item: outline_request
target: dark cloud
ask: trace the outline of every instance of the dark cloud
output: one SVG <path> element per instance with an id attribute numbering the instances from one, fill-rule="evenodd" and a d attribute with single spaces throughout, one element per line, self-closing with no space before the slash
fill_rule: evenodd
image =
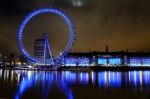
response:
<path id="1" fill-rule="evenodd" d="M 18 49 L 16 43 L 16 35 L 17 29 L 19 25 L 23 19 L 25 15 L 37 8 L 46 7 L 50 7 L 52 6 L 60 8 L 67 12 L 73 20 L 76 28 L 77 35 L 77 39 L 75 44 L 74 49 L 79 50 L 88 51 L 89 49 L 94 50 L 100 51 L 104 50 L 105 45 L 108 44 L 111 48 L 111 50 L 124 50 L 128 49 L 134 51 L 138 50 L 137 49 L 145 51 L 150 51 L 150 46 L 149 48 L 150 42 L 149 38 L 150 36 L 150 6 L 149 8 L 150 0 L 89 0 L 82 6 L 74 6 L 71 2 L 71 0 L 29 0 L 31 1 L 23 0 L 3 0 L 0 4 L 1 13 L 0 18 L 0 25 L 1 29 L 0 34 L 1 35 L 0 40 L 0 45 L 3 46 L 5 41 L 8 46 L 8 50 L 18 54 Z M 33 20 L 33 24 L 29 25 L 27 30 L 26 37 L 31 38 L 26 40 L 28 49 L 32 50 L 32 45 L 29 40 L 34 38 L 32 42 L 42 34 L 42 32 L 49 32 L 51 42 L 56 42 L 57 35 L 63 38 L 57 42 L 60 43 L 62 39 L 66 40 L 65 33 L 66 29 L 65 25 L 61 24 L 58 18 L 52 18 L 48 17 L 44 18 L 41 18 Z M 63 44 L 54 44 L 55 50 L 57 50 Z M 59 35 L 59 32 L 64 33 L 64 35 Z M 57 27 L 60 28 L 61 29 L 57 29 Z M 50 34 L 52 32 L 55 34 Z M 48 20 L 47 22 L 44 20 Z M 85 1 L 86 0 L 80 0 Z"/>
<path id="2" fill-rule="evenodd" d="M 0 14 L 8 15 L 12 15 L 20 13 L 20 7 L 19 9 L 20 6 L 18 2 L 16 1 L 18 0 L 1 0 L 0 5 Z"/>

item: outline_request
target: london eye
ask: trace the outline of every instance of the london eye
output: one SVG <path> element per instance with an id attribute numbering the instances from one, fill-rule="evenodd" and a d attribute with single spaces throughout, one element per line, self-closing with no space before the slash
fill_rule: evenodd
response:
<path id="1" fill-rule="evenodd" d="M 25 47 L 23 40 L 23 38 L 25 27 L 26 27 L 28 22 L 32 20 L 35 16 L 40 15 L 46 13 L 51 14 L 55 14 L 62 18 L 65 22 L 67 25 L 69 32 L 69 36 L 68 36 L 69 38 L 67 42 L 67 44 L 62 52 L 54 58 L 52 57 L 51 48 L 50 48 L 47 36 L 45 34 L 45 47 L 43 48 L 48 47 L 48 51 L 50 56 L 49 61 L 50 59 L 49 64 L 53 64 L 54 65 L 59 61 L 63 59 L 66 54 L 70 51 L 74 43 L 75 39 L 75 35 L 74 26 L 71 20 L 67 14 L 63 11 L 55 8 L 41 8 L 43 9 L 39 9 L 34 11 L 27 16 L 22 22 L 19 28 L 18 35 L 17 33 L 18 44 L 20 51 L 26 58 L 32 62 L 45 64 L 47 59 L 46 59 L 45 55 L 46 53 L 46 49 L 44 49 L 43 53 L 44 57 L 41 59 L 42 58 L 37 58 L 29 53 L 29 52 Z"/>

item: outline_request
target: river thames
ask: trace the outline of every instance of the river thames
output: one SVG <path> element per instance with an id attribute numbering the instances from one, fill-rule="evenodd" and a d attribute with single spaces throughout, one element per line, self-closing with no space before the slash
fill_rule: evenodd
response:
<path id="1" fill-rule="evenodd" d="M 63 71 L 33 71 L 21 70 L 0 70 L 0 99 L 101 99 L 99 98 L 106 99 L 128 99 L 126 98 L 131 99 L 133 98 L 138 99 L 149 99 L 150 97 L 150 71 L 128 71 L 124 72 L 114 71 L 86 72 Z"/>

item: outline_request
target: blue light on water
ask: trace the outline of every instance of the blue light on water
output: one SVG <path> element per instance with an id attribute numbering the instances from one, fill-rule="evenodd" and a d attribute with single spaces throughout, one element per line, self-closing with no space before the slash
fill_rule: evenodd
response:
<path id="1" fill-rule="evenodd" d="M 33 88 L 39 83 L 41 83 L 42 87 L 41 93 L 42 95 L 42 99 L 46 99 L 54 84 L 60 89 L 60 91 L 64 92 L 67 97 L 69 97 L 66 99 L 73 99 L 73 94 L 70 88 L 71 85 L 78 84 L 87 86 L 91 83 L 94 87 L 98 87 L 94 85 L 97 85 L 101 88 L 121 88 L 125 86 L 127 88 L 142 89 L 150 89 L 150 71 L 133 71 L 125 72 L 125 74 L 124 76 L 124 72 L 114 72 L 110 71 L 98 72 L 77 72 L 65 71 L 63 72 L 48 72 L 50 73 L 44 72 L 35 73 L 33 72 L 27 72 L 27 75 L 22 78 L 20 84 L 18 85 L 20 85 L 17 93 L 15 99 L 20 99 L 20 98 L 26 91 L 32 87 Z"/>
<path id="2" fill-rule="evenodd" d="M 92 84 L 95 85 L 96 83 L 96 73 L 92 71 L 91 73 L 91 77 L 90 75 L 92 82 Z"/>
<path id="3" fill-rule="evenodd" d="M 65 71 L 67 72 L 62 72 L 61 79 L 62 77 L 62 81 L 63 80 L 68 84 L 76 82 L 76 73 L 75 72 Z"/>
<path id="4" fill-rule="evenodd" d="M 88 84 L 89 80 L 89 73 L 84 72 L 80 72 L 82 73 L 79 73 L 79 83 L 82 84 Z"/>
<path id="5" fill-rule="evenodd" d="M 98 83 L 100 87 L 107 87 L 108 85 L 107 72 L 99 72 L 98 75 Z"/>
<path id="6" fill-rule="evenodd" d="M 98 75 L 98 83 L 100 87 L 121 87 L 121 81 L 122 77 L 121 79 L 121 73 L 119 72 L 99 72 Z"/>
<path id="7" fill-rule="evenodd" d="M 111 87 L 121 87 L 121 73 L 119 72 L 110 72 L 109 75 L 109 82 Z"/>
<path id="8" fill-rule="evenodd" d="M 2 68 L 0 71 L 0 80 L 2 77 Z"/>
<path id="9" fill-rule="evenodd" d="M 31 72 L 28 72 L 28 76 L 25 78 L 23 78 L 20 84 L 19 90 L 17 94 L 16 95 L 15 99 L 20 99 L 20 96 L 29 88 L 33 86 L 36 82 L 35 79 L 34 81 L 30 73 Z"/>
<path id="10" fill-rule="evenodd" d="M 150 71 L 144 71 L 143 73 L 144 77 L 143 75 L 144 83 L 145 85 L 150 86 Z"/>
<path id="11" fill-rule="evenodd" d="M 147 86 L 146 89 L 148 89 L 149 88 L 150 90 L 149 86 L 148 88 L 149 85 L 150 87 L 150 71 L 132 71 L 128 73 L 129 78 L 128 76 L 129 80 L 129 85 L 134 86 L 136 88 L 140 87 L 143 88 L 143 86 Z"/>
<path id="12" fill-rule="evenodd" d="M 55 84 L 64 92 L 67 97 L 67 99 L 73 99 L 73 95 L 72 92 L 68 87 L 68 85 L 63 81 L 65 80 L 60 80 L 60 82 L 57 82 L 56 77 L 57 79 L 57 74 L 54 75 L 53 73 L 42 73 L 44 72 L 36 74 L 35 74 L 28 72 L 28 75 L 22 79 L 22 82 L 21 80 L 20 85 L 17 93 L 16 94 L 15 99 L 22 99 L 20 98 L 25 92 L 25 91 L 34 86 L 36 86 L 39 81 L 43 81 L 41 82 L 42 84 L 42 93 L 41 91 L 42 95 L 42 99 L 45 99 L 48 95 L 50 93 L 48 93 L 53 84 Z M 48 83 L 48 87 L 44 85 L 47 85 Z"/>
<path id="13" fill-rule="evenodd" d="M 136 87 L 134 88 L 141 86 L 142 88 L 143 82 L 143 72 L 141 71 L 133 71 L 129 72 L 129 76 L 128 74 L 129 78 L 129 83 L 130 85 Z"/>

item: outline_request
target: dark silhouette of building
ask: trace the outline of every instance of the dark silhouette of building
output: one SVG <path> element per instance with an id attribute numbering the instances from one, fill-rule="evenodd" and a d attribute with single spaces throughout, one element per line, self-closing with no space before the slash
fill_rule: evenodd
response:
<path id="1" fill-rule="evenodd" d="M 34 43 L 34 56 L 37 58 L 43 58 L 44 56 L 44 52 L 43 54 L 44 51 L 45 39 L 43 38 L 39 39 L 36 39 Z"/>
<path id="2" fill-rule="evenodd" d="M 36 39 L 34 43 L 34 56 L 42 61 L 39 63 L 44 64 L 49 64 L 55 61 L 53 61 L 53 56 L 52 56 L 50 44 L 48 39 L 48 35 L 49 34 L 45 33 L 43 34 L 43 38 L 39 39 Z"/>
<path id="3" fill-rule="evenodd" d="M 109 49 L 108 45 L 106 45 L 105 52 L 109 52 Z"/>

